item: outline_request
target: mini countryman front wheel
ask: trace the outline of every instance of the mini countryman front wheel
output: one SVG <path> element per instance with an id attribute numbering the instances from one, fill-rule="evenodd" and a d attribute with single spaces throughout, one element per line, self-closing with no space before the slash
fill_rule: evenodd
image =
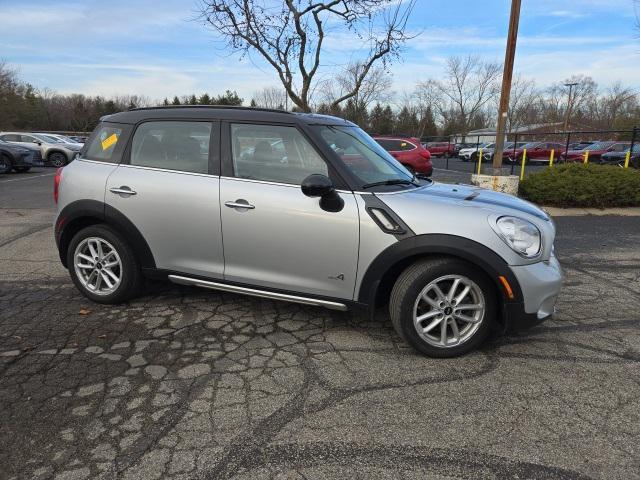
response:
<path id="1" fill-rule="evenodd" d="M 394 327 L 401 337 L 420 352 L 432 357 L 451 357 L 461 355 L 478 347 L 485 339 L 490 331 L 491 323 L 495 320 L 496 308 L 495 292 L 493 286 L 483 273 L 465 262 L 456 259 L 443 257 L 420 261 L 410 266 L 400 275 L 391 293 L 390 306 L 390 314 Z"/>
<path id="2" fill-rule="evenodd" d="M 132 297 L 138 293 L 141 282 L 140 268 L 133 251 L 123 238 L 115 231 L 105 225 L 94 225 L 86 228 L 78 232 L 71 241 L 67 254 L 67 265 L 72 279 L 77 288 L 87 297 L 95 302 L 109 304 L 120 303 Z"/>

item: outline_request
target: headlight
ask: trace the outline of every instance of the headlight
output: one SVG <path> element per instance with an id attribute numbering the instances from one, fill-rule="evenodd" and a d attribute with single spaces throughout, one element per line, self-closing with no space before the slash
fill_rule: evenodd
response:
<path id="1" fill-rule="evenodd" d="M 506 216 L 499 218 L 496 223 L 498 233 L 505 243 L 517 253 L 525 257 L 530 258 L 535 257 L 541 251 L 541 235 L 539 230 L 535 225 L 528 221 L 519 218 Z"/>

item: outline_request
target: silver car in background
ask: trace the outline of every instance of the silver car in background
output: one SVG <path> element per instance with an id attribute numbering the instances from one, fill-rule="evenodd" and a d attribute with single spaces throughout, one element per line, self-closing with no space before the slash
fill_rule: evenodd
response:
<path id="1" fill-rule="evenodd" d="M 434 357 L 456 357 L 478 347 L 492 331 L 507 332 L 534 326 L 552 315 L 563 279 L 554 251 L 555 225 L 542 209 L 515 197 L 470 186 L 438 184 L 413 175 L 354 123 L 330 116 L 259 109 L 206 106 L 136 109 L 107 116 L 92 134 L 78 159 L 56 173 L 54 194 L 57 204 L 55 236 L 61 260 L 79 291 L 94 302 L 121 303 L 141 293 L 144 277 L 163 278 L 176 283 L 342 310 L 365 309 L 372 313 L 385 304 L 397 333 L 418 351 Z"/>
<path id="2" fill-rule="evenodd" d="M 24 132 L 0 132 L 0 139 L 16 144 L 32 146 L 36 145 L 40 147 L 42 157 L 45 163 L 52 166 L 61 167 L 69 164 L 82 149 L 82 145 L 78 143 L 68 142 L 49 134 Z"/>

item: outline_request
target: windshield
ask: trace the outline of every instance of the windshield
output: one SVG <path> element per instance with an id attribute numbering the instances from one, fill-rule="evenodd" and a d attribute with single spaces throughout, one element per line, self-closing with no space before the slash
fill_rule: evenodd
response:
<path id="1" fill-rule="evenodd" d="M 32 134 L 33 137 L 37 138 L 37 139 L 46 143 L 54 143 L 58 144 L 61 143 L 65 143 L 58 139 L 58 138 L 43 134 Z"/>
<path id="2" fill-rule="evenodd" d="M 348 168 L 361 182 L 363 186 L 380 182 L 398 183 L 402 182 L 408 184 L 412 181 L 413 175 L 374 140 L 358 127 L 323 125 L 311 126 L 319 134 L 329 147 L 337 153 Z"/>

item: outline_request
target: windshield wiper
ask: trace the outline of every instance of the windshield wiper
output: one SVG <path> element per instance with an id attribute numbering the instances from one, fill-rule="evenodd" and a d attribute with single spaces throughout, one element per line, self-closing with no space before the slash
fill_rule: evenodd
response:
<path id="1" fill-rule="evenodd" d="M 362 186 L 363 189 L 366 189 L 378 186 L 397 185 L 411 185 L 418 186 L 412 180 L 400 179 L 391 179 L 389 180 L 381 181 L 377 182 L 369 183 Z"/>

